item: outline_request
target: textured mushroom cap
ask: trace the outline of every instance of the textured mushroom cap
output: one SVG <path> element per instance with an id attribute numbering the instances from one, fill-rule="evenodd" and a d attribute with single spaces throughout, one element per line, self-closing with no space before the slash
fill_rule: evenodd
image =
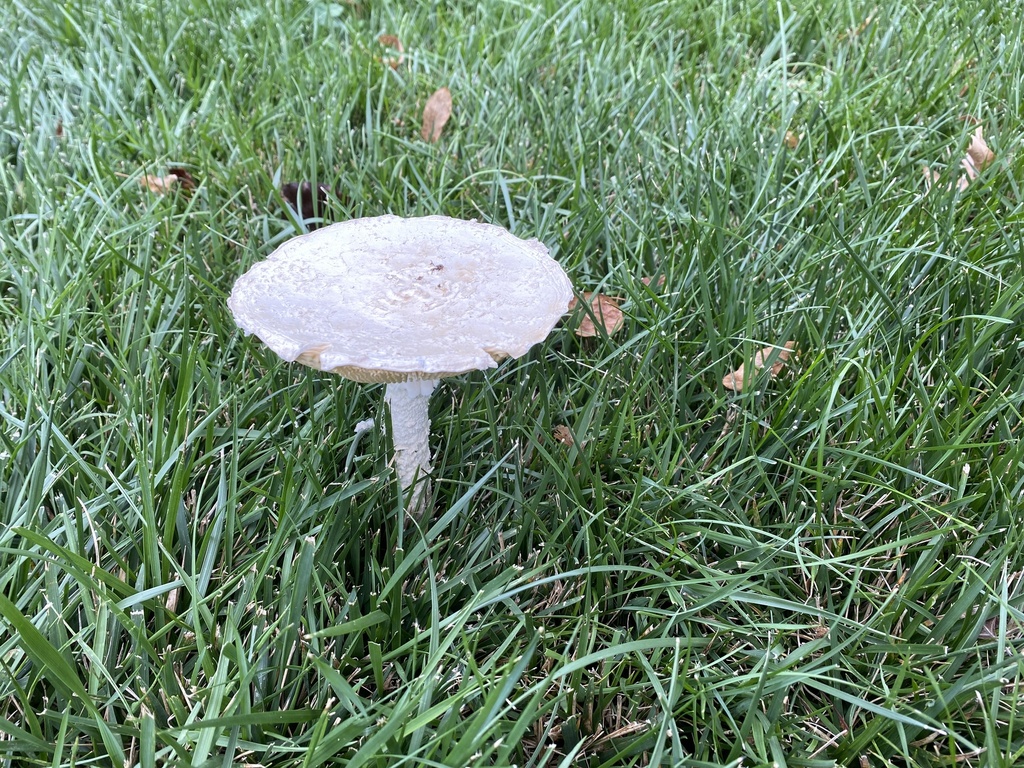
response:
<path id="1" fill-rule="evenodd" d="M 228 302 L 238 326 L 257 336 L 282 358 L 367 383 L 439 378 L 494 367 L 501 358 L 519 356 L 544 339 L 567 309 L 573 293 L 567 275 L 538 240 L 522 240 L 497 226 L 437 216 L 405 219 L 393 215 L 345 221 L 288 241 L 237 280 Z"/>

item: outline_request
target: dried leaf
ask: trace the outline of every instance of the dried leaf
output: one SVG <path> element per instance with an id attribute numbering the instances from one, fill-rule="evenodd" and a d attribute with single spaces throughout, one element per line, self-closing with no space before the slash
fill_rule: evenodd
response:
<path id="1" fill-rule="evenodd" d="M 983 137 L 983 126 L 978 125 L 973 136 L 965 157 L 961 163 L 966 172 L 969 179 L 974 180 L 980 172 L 994 161 L 995 155 L 988 146 Z"/>
<path id="2" fill-rule="evenodd" d="M 565 425 L 558 425 L 554 427 L 552 434 L 555 440 L 565 445 L 570 447 L 574 445 L 574 439 L 569 428 Z"/>
<path id="3" fill-rule="evenodd" d="M 653 282 L 653 288 L 660 288 L 664 286 L 666 281 L 666 275 L 660 275 L 655 282 L 654 279 L 650 277 L 643 277 L 641 280 L 642 283 L 648 286 L 652 286 Z"/>
<path id="4" fill-rule="evenodd" d="M 1000 636 L 1000 618 L 998 615 L 990 618 L 985 622 L 979 634 L 979 638 L 986 639 L 998 639 Z M 1006 632 L 1003 639 L 1020 639 L 1024 625 L 1009 616 L 1005 620 L 1005 626 Z"/>
<path id="5" fill-rule="evenodd" d="M 439 139 L 444 126 L 452 114 L 452 97 L 448 88 L 442 87 L 434 92 L 429 98 L 424 108 L 421 135 L 424 140 L 435 144 Z"/>
<path id="6" fill-rule="evenodd" d="M 878 9 L 877 7 L 872 10 L 856 29 L 854 34 L 858 36 L 862 34 L 870 26 L 873 21 Z"/>
<path id="7" fill-rule="evenodd" d="M 138 178 L 139 185 L 150 192 L 161 195 L 169 193 L 174 187 L 178 186 L 187 191 L 195 189 L 196 183 L 190 172 L 182 166 L 170 166 L 166 176 L 146 174 Z"/>
<path id="8" fill-rule="evenodd" d="M 960 191 L 966 190 L 971 181 L 975 180 L 981 172 L 995 160 L 995 154 L 988 146 L 983 137 L 983 125 L 978 125 L 973 135 L 965 155 L 960 164 L 964 171 L 955 184 L 956 189 Z M 923 168 L 926 190 L 930 190 L 940 177 L 940 173 L 927 166 Z M 977 122 L 972 118 L 965 118 L 973 122 Z"/>
<path id="9" fill-rule="evenodd" d="M 179 182 L 179 178 L 173 174 L 169 174 L 165 176 L 158 176 L 145 174 L 139 178 L 139 184 L 145 189 L 156 194 L 167 194 Z"/>
<path id="10" fill-rule="evenodd" d="M 937 183 L 941 177 L 941 173 L 927 166 L 922 169 L 925 179 L 925 184 L 926 190 L 930 190 L 933 185 Z M 951 184 L 946 187 L 951 190 L 954 186 L 960 191 L 964 191 L 968 187 L 969 181 L 966 175 L 961 175 L 958 179 L 955 185 Z"/>
<path id="11" fill-rule="evenodd" d="M 583 297 L 591 311 L 583 317 L 575 333 L 581 337 L 596 337 L 601 335 L 594 322 L 595 318 L 602 326 L 606 334 L 611 335 L 620 329 L 624 323 L 624 316 L 618 306 L 620 299 L 593 292 L 584 292 Z M 569 306 L 570 311 L 576 307 L 578 302 L 574 297 Z"/>
<path id="12" fill-rule="evenodd" d="M 388 34 L 383 34 L 378 37 L 378 42 L 384 47 L 392 50 L 398 53 L 397 57 L 385 57 L 381 60 L 393 69 L 397 69 L 404 61 L 404 48 L 400 40 L 397 36 Z"/>
<path id="13" fill-rule="evenodd" d="M 177 177 L 178 183 L 183 190 L 189 191 L 194 190 L 196 186 L 196 182 L 189 170 L 182 166 L 172 166 L 168 168 L 168 174 Z"/>
<path id="14" fill-rule="evenodd" d="M 318 228 L 319 224 L 309 220 L 321 217 L 327 208 L 332 193 L 330 187 L 325 184 L 314 184 L 308 181 L 301 182 L 291 182 L 283 184 L 281 188 L 282 196 L 296 213 L 306 224 L 307 228 L 312 229 Z"/>
<path id="15" fill-rule="evenodd" d="M 765 347 L 755 353 L 752 363 L 753 372 L 750 378 L 754 378 L 765 365 L 766 361 L 778 350 L 777 356 L 770 370 L 770 375 L 774 377 L 779 373 L 790 358 L 795 345 L 794 341 L 787 341 L 781 348 L 774 346 Z M 741 392 L 746 382 L 745 364 L 741 364 L 736 370 L 726 375 L 722 380 L 723 386 L 735 392 Z"/>
<path id="16" fill-rule="evenodd" d="M 784 142 L 785 146 L 792 150 L 798 147 L 800 140 L 800 136 L 791 131 L 787 130 L 784 137 Z"/>

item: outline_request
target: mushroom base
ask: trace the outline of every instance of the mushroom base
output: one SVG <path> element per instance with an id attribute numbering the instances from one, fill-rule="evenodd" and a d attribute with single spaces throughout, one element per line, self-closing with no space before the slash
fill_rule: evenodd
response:
<path id="1" fill-rule="evenodd" d="M 433 379 L 388 383 L 385 388 L 385 399 L 389 406 L 395 469 L 403 495 L 412 489 L 407 508 L 410 513 L 417 517 L 421 516 L 426 509 L 431 495 L 429 474 L 431 470 L 429 442 L 429 398 L 438 381 Z"/>

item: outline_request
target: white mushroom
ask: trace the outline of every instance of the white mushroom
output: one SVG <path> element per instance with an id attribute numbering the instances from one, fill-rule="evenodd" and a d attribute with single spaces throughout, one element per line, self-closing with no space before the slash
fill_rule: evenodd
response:
<path id="1" fill-rule="evenodd" d="M 390 408 L 396 471 L 404 493 L 415 484 L 408 506 L 415 515 L 424 512 L 429 496 L 430 461 L 428 399 L 440 378 L 492 367 L 505 357 L 518 357 L 547 336 L 572 299 L 571 283 L 540 241 L 519 239 L 500 227 L 437 216 L 410 219 L 382 216 L 339 223 L 288 241 L 236 281 L 228 303 L 240 328 L 256 335 L 284 360 L 298 362 L 357 381 L 386 383 L 385 398 Z"/>

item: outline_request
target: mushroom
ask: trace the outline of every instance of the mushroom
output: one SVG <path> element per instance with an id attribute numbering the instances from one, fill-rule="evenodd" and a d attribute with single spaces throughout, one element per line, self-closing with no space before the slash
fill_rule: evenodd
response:
<path id="1" fill-rule="evenodd" d="M 341 222 L 289 240 L 237 280 L 227 303 L 242 330 L 256 335 L 284 360 L 297 362 L 359 382 L 385 382 L 385 398 L 390 410 L 395 469 L 404 495 L 412 489 L 408 509 L 420 516 L 428 504 L 430 463 L 428 400 L 440 378 L 494 367 L 506 357 L 518 357 L 546 337 L 572 300 L 571 285 L 564 271 L 539 240 L 523 240 L 497 226 L 436 216 L 408 219 L 390 215 Z"/>

